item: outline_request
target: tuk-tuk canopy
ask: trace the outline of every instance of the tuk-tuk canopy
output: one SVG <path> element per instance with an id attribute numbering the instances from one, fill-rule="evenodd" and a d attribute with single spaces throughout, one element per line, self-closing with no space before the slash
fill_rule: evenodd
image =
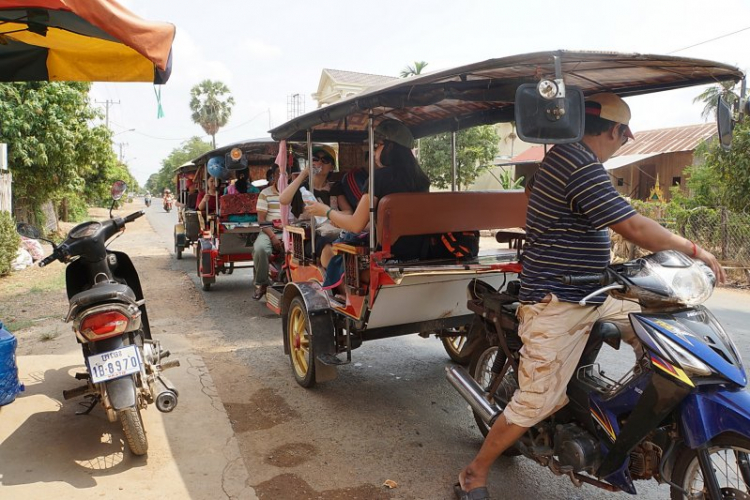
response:
<path id="1" fill-rule="evenodd" d="M 297 117 L 269 131 L 274 139 L 304 140 L 308 129 L 312 129 L 312 140 L 323 142 L 359 142 L 365 140 L 369 113 L 373 111 L 376 119 L 395 118 L 409 127 L 416 138 L 483 125 L 514 120 L 514 98 L 519 85 L 555 78 L 555 55 L 559 58 L 565 85 L 580 88 L 586 96 L 601 92 L 612 92 L 624 97 L 725 81 L 739 81 L 745 76 L 737 67 L 711 61 L 669 56 L 604 52 L 585 52 L 551 51 L 495 59 L 412 77 L 369 89 L 363 93 Z"/>
<path id="2" fill-rule="evenodd" d="M 176 27 L 169 23 L 146 21 L 112 0 L 0 0 L 0 81 L 93 81 L 166 83 L 171 73 L 171 49 Z"/>

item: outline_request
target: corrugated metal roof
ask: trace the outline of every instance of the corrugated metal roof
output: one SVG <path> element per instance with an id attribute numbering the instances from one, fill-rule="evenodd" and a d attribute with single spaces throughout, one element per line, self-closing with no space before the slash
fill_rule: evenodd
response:
<path id="1" fill-rule="evenodd" d="M 367 87 L 384 84 L 393 82 L 399 78 L 394 77 L 361 73 L 342 70 L 330 69 L 325 68 L 324 71 L 328 72 L 331 78 L 337 82 L 342 83 L 347 83 L 365 86 Z"/>
<path id="2" fill-rule="evenodd" d="M 618 150 L 613 157 L 640 154 L 665 153 L 687 151 L 693 151 L 704 141 L 717 134 L 717 125 L 713 123 L 645 131 L 634 133 L 635 139 Z"/>
<path id="3" fill-rule="evenodd" d="M 694 151 L 701 143 L 717 134 L 717 127 L 715 123 L 703 124 L 651 130 L 634 133 L 635 139 L 618 150 L 612 158 L 625 157 L 625 156 L 635 158 L 641 155 L 641 159 L 659 154 L 688 151 Z M 542 161 L 544 154 L 544 146 L 534 146 L 511 159 L 510 162 L 534 161 Z"/>

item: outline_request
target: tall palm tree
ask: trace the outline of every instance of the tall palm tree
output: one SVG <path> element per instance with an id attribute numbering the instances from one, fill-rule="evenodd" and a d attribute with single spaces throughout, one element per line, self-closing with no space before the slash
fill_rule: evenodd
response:
<path id="1" fill-rule="evenodd" d="M 190 108 L 192 112 L 191 117 L 193 121 L 201 126 L 206 133 L 212 137 L 212 147 L 216 147 L 215 135 L 221 127 L 225 126 L 230 118 L 234 100 L 228 87 L 222 82 L 218 81 L 205 80 L 191 88 L 191 93 Z"/>
<path id="2" fill-rule="evenodd" d="M 699 95 L 693 99 L 693 103 L 697 103 L 701 102 L 705 104 L 701 116 L 704 119 L 708 119 L 711 115 L 715 115 L 719 96 L 723 97 L 730 107 L 740 98 L 734 91 L 736 83 L 732 81 L 725 81 L 707 88 Z"/>
<path id="3" fill-rule="evenodd" d="M 417 75 L 421 74 L 422 70 L 429 64 L 424 61 L 415 61 L 413 66 L 409 65 L 401 71 L 400 75 L 402 78 L 406 78 L 410 76 Z"/>

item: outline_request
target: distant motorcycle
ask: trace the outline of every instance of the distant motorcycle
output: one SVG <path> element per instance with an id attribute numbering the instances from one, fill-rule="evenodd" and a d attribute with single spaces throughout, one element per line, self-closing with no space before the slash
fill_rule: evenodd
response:
<path id="1" fill-rule="evenodd" d="M 163 207 L 166 212 L 170 212 L 172 210 L 173 204 L 173 199 L 171 198 L 165 198 L 163 203 Z"/>
<path id="2" fill-rule="evenodd" d="M 145 197 L 145 199 L 144 199 L 146 207 L 150 207 L 151 203 L 151 197 Z"/>
<path id="3" fill-rule="evenodd" d="M 120 420 L 129 449 L 136 455 L 145 455 L 148 449 L 146 433 L 140 411 L 154 402 L 160 412 L 171 412 L 177 404 L 178 391 L 161 372 L 168 368 L 179 366 L 179 361 L 163 361 L 171 354 L 162 348 L 160 342 L 152 339 L 143 293 L 136 269 L 126 253 L 107 250 L 106 244 L 108 240 L 122 233 L 126 225 L 146 213 L 142 210 L 121 218 L 112 218 L 110 209 L 110 220 L 84 222 L 71 229 L 65 241 L 58 246 L 53 243 L 53 253 L 38 263 L 42 268 L 56 260 L 66 264 L 66 285 L 69 302 L 69 310 L 65 322 L 73 322 L 73 329 L 82 348 L 87 370 L 75 375 L 76 379 L 87 381 L 86 385 L 62 392 L 65 399 L 84 396 L 90 399 L 87 409 L 79 414 L 88 414 L 99 402 L 103 406 L 111 423 Z M 18 224 L 18 232 L 29 238 L 41 239 L 39 230 L 27 224 Z M 120 200 L 126 189 L 125 182 L 117 181 L 112 189 L 113 200 Z"/>

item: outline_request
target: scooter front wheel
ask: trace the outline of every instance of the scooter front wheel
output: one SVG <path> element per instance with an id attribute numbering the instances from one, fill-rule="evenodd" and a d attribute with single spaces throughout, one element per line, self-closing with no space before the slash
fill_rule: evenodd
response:
<path id="1" fill-rule="evenodd" d="M 133 454 L 138 456 L 145 455 L 148 450 L 148 443 L 145 430 L 139 408 L 135 407 L 130 407 L 119 411 L 119 417 L 128 446 Z"/>
<path id="2" fill-rule="evenodd" d="M 736 434 L 724 433 L 713 439 L 708 447 L 708 451 L 714 473 L 723 498 L 746 498 L 750 493 L 750 440 Z M 696 451 L 685 447 L 679 453 L 676 459 L 672 481 L 689 493 L 687 497 L 676 488 L 671 487 L 671 499 L 676 500 L 682 500 L 688 498 L 709 498 L 705 480 Z"/>

